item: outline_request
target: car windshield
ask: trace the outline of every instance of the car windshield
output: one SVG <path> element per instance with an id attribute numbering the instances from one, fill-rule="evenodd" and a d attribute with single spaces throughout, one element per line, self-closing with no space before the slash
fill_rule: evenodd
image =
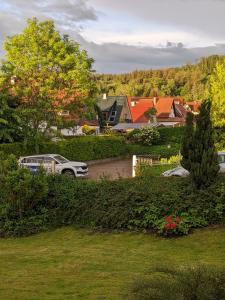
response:
<path id="1" fill-rule="evenodd" d="M 62 163 L 66 163 L 70 160 L 68 160 L 62 156 L 60 155 L 56 155 L 58 156 L 54 156 L 54 159 L 58 161 L 59 163 L 64 164 Z"/>

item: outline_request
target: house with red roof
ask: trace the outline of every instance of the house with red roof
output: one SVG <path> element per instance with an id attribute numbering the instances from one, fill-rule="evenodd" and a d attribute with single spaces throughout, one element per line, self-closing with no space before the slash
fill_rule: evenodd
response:
<path id="1" fill-rule="evenodd" d="M 185 122 L 187 110 L 184 107 L 184 100 L 179 98 L 169 97 L 152 97 L 154 98 L 146 97 L 128 97 L 128 105 L 130 109 L 131 118 L 133 123 L 140 123 L 161 122 L 165 123 L 172 122 L 178 125 L 186 123 Z M 149 117 L 147 112 L 151 111 L 155 111 L 155 115 L 152 122 Z"/>

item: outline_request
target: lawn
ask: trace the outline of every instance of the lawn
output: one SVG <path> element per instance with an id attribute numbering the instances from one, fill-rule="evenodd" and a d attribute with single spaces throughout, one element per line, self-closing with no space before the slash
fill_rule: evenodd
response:
<path id="1" fill-rule="evenodd" d="M 73 229 L 69 227 L 50 232 L 40 234 L 25 238 L 0 240 L 0 299 L 9 300 L 66 299 L 121 299 L 127 293 L 127 289 L 135 278 L 143 274 L 157 263 L 165 263 L 173 265 L 203 263 L 221 265 L 225 265 L 225 228 L 205 229 L 199 230 L 189 236 L 176 239 L 166 239 L 146 234 L 130 233 L 94 233 L 90 231 Z"/>
<path id="2" fill-rule="evenodd" d="M 173 169 L 177 167 L 177 164 L 161 164 L 163 165 L 158 164 L 160 165 L 144 166 L 140 167 L 141 174 L 144 176 L 161 176 L 163 172 Z"/>

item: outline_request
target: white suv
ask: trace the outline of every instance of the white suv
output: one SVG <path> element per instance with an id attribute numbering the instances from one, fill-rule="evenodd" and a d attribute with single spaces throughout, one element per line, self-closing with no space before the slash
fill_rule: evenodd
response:
<path id="1" fill-rule="evenodd" d="M 68 176 L 75 177 L 84 177 L 88 175 L 88 168 L 86 163 L 71 161 L 68 160 L 62 156 L 57 154 L 47 154 L 43 155 L 37 155 L 22 157 L 19 158 L 19 166 L 28 168 L 29 169 L 34 172 L 37 172 L 41 165 L 46 171 L 48 172 L 46 173 L 64 174 Z"/>

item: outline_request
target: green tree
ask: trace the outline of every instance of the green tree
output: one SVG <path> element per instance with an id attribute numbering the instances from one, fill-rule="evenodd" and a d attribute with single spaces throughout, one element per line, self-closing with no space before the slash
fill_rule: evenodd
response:
<path id="1" fill-rule="evenodd" d="M 212 108 L 211 113 L 213 125 L 220 128 L 225 126 L 225 62 L 223 63 L 217 63 L 214 73 L 210 76 L 209 85 L 209 93 L 211 98 L 212 104 Z"/>
<path id="2" fill-rule="evenodd" d="M 0 142 L 12 142 L 14 139 L 17 134 L 18 136 L 18 129 L 20 121 L 20 120 L 15 108 L 11 107 L 9 101 L 11 97 L 7 91 L 3 90 L 2 90 L 0 94 Z"/>
<path id="3" fill-rule="evenodd" d="M 27 26 L 22 33 L 8 38 L 5 42 L 6 59 L 3 64 L 2 70 L 5 81 L 12 83 L 12 93 L 20 99 L 19 108 L 18 110 L 21 118 L 26 142 L 31 138 L 35 141 L 36 151 L 38 151 L 38 141 L 41 135 L 45 134 L 54 123 L 56 123 L 59 116 L 59 112 L 63 110 L 69 110 L 75 114 L 86 109 L 86 101 L 93 97 L 95 90 L 95 85 L 92 74 L 92 69 L 93 59 L 89 58 L 86 51 L 81 51 L 78 43 L 74 42 L 67 36 L 61 36 L 54 26 L 53 21 L 40 22 L 35 18 L 28 21 Z M 43 127 L 42 131 L 39 130 Z"/>
<path id="4" fill-rule="evenodd" d="M 186 170 L 190 171 L 191 167 L 191 162 L 190 160 L 191 154 L 193 151 L 193 141 L 194 129 L 194 125 L 193 121 L 194 121 L 193 115 L 190 111 L 189 113 L 188 111 L 186 119 L 186 124 L 185 131 L 183 137 L 181 148 L 181 153 L 182 157 L 181 164 Z"/>
<path id="5" fill-rule="evenodd" d="M 196 127 L 193 139 L 192 148 L 189 153 L 190 153 L 190 174 L 193 185 L 197 188 L 202 188 L 207 186 L 211 184 L 216 178 L 218 174 L 219 170 L 219 166 L 218 162 L 217 155 L 214 144 L 212 123 L 210 118 L 211 104 L 210 100 L 205 100 L 202 105 L 200 112 L 196 119 Z"/>

